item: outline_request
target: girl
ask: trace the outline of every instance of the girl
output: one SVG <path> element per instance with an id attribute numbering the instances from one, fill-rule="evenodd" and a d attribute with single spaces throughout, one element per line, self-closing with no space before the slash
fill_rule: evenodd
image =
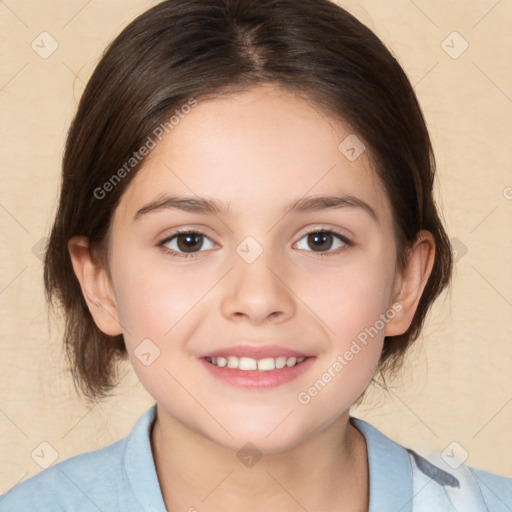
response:
<path id="1" fill-rule="evenodd" d="M 66 142 L 60 202 L 45 258 L 44 276 L 48 300 L 57 300 L 66 312 L 65 340 L 77 383 L 90 401 L 106 395 L 114 387 L 117 363 L 126 358 L 156 403 L 139 420 L 129 436 L 105 448 L 66 459 L 14 487 L 0 500 L 0 510 L 201 511 L 448 511 L 506 511 L 512 508 L 512 480 L 464 465 L 455 458 L 433 453 L 429 460 L 396 443 L 349 413 L 375 376 L 395 371 L 419 334 L 427 311 L 451 279 L 451 248 L 433 200 L 434 162 L 428 132 L 412 87 L 395 59 L 370 30 L 329 0 L 166 0 L 137 18 L 110 45 L 86 87 Z"/>

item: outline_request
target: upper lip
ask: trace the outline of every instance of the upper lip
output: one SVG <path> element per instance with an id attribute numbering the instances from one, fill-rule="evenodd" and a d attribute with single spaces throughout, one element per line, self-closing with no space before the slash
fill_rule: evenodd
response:
<path id="1" fill-rule="evenodd" d="M 237 345 L 219 349 L 203 354 L 200 358 L 211 357 L 224 357 L 228 356 L 245 357 L 256 359 L 284 357 L 309 357 L 310 355 L 294 349 L 292 349 L 277 345 Z"/>

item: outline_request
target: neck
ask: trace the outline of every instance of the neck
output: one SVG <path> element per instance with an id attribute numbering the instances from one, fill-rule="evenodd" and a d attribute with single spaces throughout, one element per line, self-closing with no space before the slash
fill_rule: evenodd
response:
<path id="1" fill-rule="evenodd" d="M 366 512 L 368 508 L 368 462 L 365 438 L 349 421 L 348 412 L 324 429 L 285 452 L 262 454 L 261 458 L 244 457 L 241 461 L 236 453 L 191 430 L 168 415 L 158 406 L 157 418 L 151 433 L 151 442 L 156 469 L 165 504 L 168 511 L 196 511 L 204 512 L 221 510 L 227 512 L 242 510 L 250 512 L 322 510 L 327 511 Z"/>

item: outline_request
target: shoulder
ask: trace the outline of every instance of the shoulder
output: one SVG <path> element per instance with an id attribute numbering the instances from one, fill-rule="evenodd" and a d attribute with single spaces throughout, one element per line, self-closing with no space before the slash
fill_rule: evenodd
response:
<path id="1" fill-rule="evenodd" d="M 390 499 L 403 512 L 461 511 L 466 512 L 510 512 L 512 508 L 512 479 L 477 469 L 466 465 L 456 458 L 453 452 L 429 452 L 420 454 L 393 441 L 367 422 L 351 417 L 352 422 L 366 438 L 370 473 L 370 504 L 376 506 L 375 510 L 389 510 L 381 505 Z M 371 505 L 370 512 L 375 512 Z"/>
<path id="2" fill-rule="evenodd" d="M 5 494 L 0 497 L 0 511 L 37 511 L 41 510 L 63 511 L 71 510 L 85 500 L 90 500 L 93 509 L 95 504 L 99 510 L 108 510 L 107 493 L 118 495 L 118 487 L 123 486 L 123 479 L 122 462 L 126 438 L 104 448 L 74 456 L 43 470 L 32 477 L 16 485 Z"/>
<path id="3" fill-rule="evenodd" d="M 410 455 L 413 472 L 414 486 L 418 493 L 416 500 L 417 503 L 427 509 L 434 501 L 445 502 L 450 506 L 450 510 L 510 512 L 512 504 L 512 479 L 465 465 L 451 453 L 443 452 L 430 452 L 420 455 L 413 450 L 407 449 Z M 420 492 L 426 485 L 430 486 L 428 492 Z"/>
<path id="4" fill-rule="evenodd" d="M 154 405 L 141 416 L 128 436 L 104 448 L 74 456 L 45 469 L 34 476 L 16 485 L 0 497 L 0 512 L 51 512 L 79 510 L 86 511 L 133 512 L 143 510 L 152 512 L 165 511 L 152 456 L 150 440 L 150 430 L 157 410 Z"/>
<path id="5" fill-rule="evenodd" d="M 477 483 L 489 510 L 500 512 L 510 512 L 512 509 L 512 478 L 505 477 L 470 467 L 468 467 Z"/>

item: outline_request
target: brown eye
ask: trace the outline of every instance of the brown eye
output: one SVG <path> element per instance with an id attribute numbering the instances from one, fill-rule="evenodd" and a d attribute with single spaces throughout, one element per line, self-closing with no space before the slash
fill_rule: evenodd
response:
<path id="1" fill-rule="evenodd" d="M 351 246 L 352 244 L 349 239 L 339 233 L 329 230 L 316 230 L 305 234 L 298 242 L 299 249 L 306 250 L 311 249 L 311 252 L 330 254 L 335 254 L 337 251 L 331 251 L 332 248 L 337 249 L 346 246 Z M 300 245 L 303 239 L 306 241 L 302 243 L 302 248 Z"/>
<path id="2" fill-rule="evenodd" d="M 203 243 L 203 235 L 195 233 L 186 233 L 182 234 L 176 235 L 177 245 L 178 249 L 184 252 L 194 252 L 194 249 L 200 249 Z"/>
<path id="3" fill-rule="evenodd" d="M 308 243 L 310 247 L 314 248 L 314 250 L 328 250 L 332 247 L 333 243 L 333 238 L 332 234 L 324 232 L 316 232 L 308 234 Z"/>
<path id="4" fill-rule="evenodd" d="M 215 245 L 207 236 L 202 233 L 194 231 L 183 231 L 174 234 L 161 241 L 158 245 L 162 246 L 173 255 L 185 257 L 189 255 L 193 255 L 196 253 L 202 252 L 206 244 L 206 250 L 211 248 Z M 211 244 L 209 248 L 207 245 Z"/>

